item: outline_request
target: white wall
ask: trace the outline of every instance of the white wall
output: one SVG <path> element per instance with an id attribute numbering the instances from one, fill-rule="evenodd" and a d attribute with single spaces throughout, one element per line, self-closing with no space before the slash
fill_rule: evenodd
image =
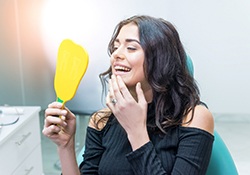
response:
<path id="1" fill-rule="evenodd" d="M 41 104 L 44 108 L 54 97 L 53 84 L 49 83 L 54 76 L 55 62 L 57 53 L 57 49 L 63 38 L 70 38 L 85 47 L 89 53 L 90 57 L 90 61 L 88 70 L 81 83 L 74 99 L 67 104 L 72 110 L 83 112 L 90 112 L 95 110 L 101 108 L 101 85 L 99 81 L 98 74 L 106 69 L 109 63 L 109 59 L 107 53 L 107 45 L 116 24 L 121 20 L 135 14 L 146 14 L 167 19 L 174 24 L 179 32 L 185 48 L 193 60 L 195 68 L 195 76 L 201 90 L 202 99 L 206 102 L 214 113 L 236 113 L 249 114 L 248 108 L 250 96 L 248 89 L 250 89 L 250 82 L 248 76 L 250 73 L 250 17 L 250 1 L 246 0 L 223 0 L 219 1 L 213 0 L 208 1 L 186 0 L 172 1 L 174 0 L 129 0 L 125 1 L 109 0 L 104 1 L 94 0 L 89 1 L 79 0 L 37 0 L 31 2 L 40 4 L 40 12 L 40 37 L 42 39 L 36 42 L 42 46 L 43 54 L 35 59 L 44 59 L 45 68 L 42 71 L 42 88 L 36 87 L 37 92 L 44 94 Z M 32 100 L 31 96 L 26 90 L 22 96 L 26 97 L 22 104 L 37 104 L 38 100 Z M 26 0 L 26 9 L 31 6 L 30 0 Z M 24 69 L 24 78 L 29 79 L 27 73 Z M 3 97 L 0 101 L 0 105 L 6 101 Z M 23 63 L 26 60 L 26 56 L 22 54 Z M 12 96 L 12 91 L 10 88 L 8 96 Z M 27 89 L 31 84 L 25 84 Z M 5 78 L 3 81 L 10 81 Z M 48 79 L 44 79 L 47 75 Z"/>
<path id="2" fill-rule="evenodd" d="M 169 18 L 175 23 L 181 34 L 183 41 L 188 53 L 190 53 L 195 65 L 195 76 L 200 86 L 202 97 L 208 104 L 213 112 L 220 113 L 234 113 L 249 114 L 250 82 L 250 10 L 250 1 L 246 0 L 224 0 L 218 1 L 214 0 L 206 1 L 183 1 L 176 1 L 169 6 Z"/>
<path id="3" fill-rule="evenodd" d="M 55 99 L 53 87 L 53 77 L 54 71 L 48 68 L 51 63 L 46 58 L 44 50 L 44 45 L 41 41 L 41 37 L 40 25 L 41 21 L 40 17 L 43 1 L 39 0 L 24 0 L 20 1 L 16 0 L 0 0 L 0 105 L 38 105 L 44 108 L 47 107 L 48 103 Z"/>

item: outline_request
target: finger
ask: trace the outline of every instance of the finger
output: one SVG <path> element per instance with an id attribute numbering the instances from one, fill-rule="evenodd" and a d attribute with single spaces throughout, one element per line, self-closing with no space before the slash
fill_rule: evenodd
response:
<path id="1" fill-rule="evenodd" d="M 63 108 L 63 104 L 59 102 L 56 101 L 51 103 L 48 105 L 48 108 L 55 108 L 62 109 Z"/>
<path id="2" fill-rule="evenodd" d="M 129 100 L 134 100 L 134 99 L 128 89 L 124 82 L 120 76 L 117 76 L 117 81 L 120 93 L 121 93 L 124 99 Z"/>
<path id="3" fill-rule="evenodd" d="M 110 92 L 109 91 L 106 97 L 106 104 L 109 109 L 113 112 L 114 112 L 114 105 L 111 100 L 110 96 Z"/>
<path id="4" fill-rule="evenodd" d="M 67 124 L 65 121 L 58 117 L 51 116 L 47 116 L 45 119 L 44 123 L 44 127 L 48 127 L 52 125 L 59 125 L 64 127 L 68 125 Z"/>
<path id="5" fill-rule="evenodd" d="M 109 83 L 109 90 L 107 98 L 108 96 L 110 99 L 115 98 L 114 96 L 114 92 L 112 82 L 110 78 Z"/>
<path id="6" fill-rule="evenodd" d="M 136 90 L 138 101 L 138 103 L 146 105 L 147 103 L 147 102 L 144 95 L 143 91 L 141 87 L 141 83 L 139 81 L 136 85 Z"/>
<path id="7" fill-rule="evenodd" d="M 106 104 L 109 105 L 107 104 L 111 103 L 110 94 L 110 92 L 108 92 L 106 98 Z"/>
<path id="8" fill-rule="evenodd" d="M 124 97 L 123 96 L 120 91 L 120 87 L 118 85 L 117 81 L 117 77 L 113 75 L 111 77 L 111 82 L 113 83 L 111 83 L 114 95 L 114 98 L 118 100 L 116 101 L 118 101 L 122 102 Z"/>
<path id="9" fill-rule="evenodd" d="M 45 111 L 45 117 L 50 116 L 66 116 L 67 114 L 67 110 L 59 108 L 47 108 Z"/>
<path id="10" fill-rule="evenodd" d="M 113 88 L 111 78 L 109 81 L 109 89 L 108 93 L 106 97 L 106 102 L 107 106 L 111 109 L 110 107 L 115 104 L 112 103 L 113 98 L 114 100 L 115 98 Z"/>
<path id="11" fill-rule="evenodd" d="M 44 128 L 42 132 L 43 134 L 44 135 L 48 137 L 51 137 L 51 135 L 56 134 L 57 134 L 61 131 L 61 127 L 60 127 L 56 125 L 51 125 L 48 127 Z"/>
<path id="12" fill-rule="evenodd" d="M 56 101 L 54 102 L 53 102 L 48 105 L 48 109 L 52 109 L 50 108 L 57 109 L 64 109 L 64 104 Z M 53 115 L 57 116 L 61 118 L 61 115 L 66 115 L 64 114 L 55 114 Z M 55 112 L 58 111 L 60 110 L 55 110 Z M 64 113 L 66 112 L 64 111 L 63 111 Z"/>
<path id="13" fill-rule="evenodd" d="M 113 111 L 112 108 L 113 110 L 112 106 L 114 107 L 118 101 L 117 98 L 120 98 L 116 96 L 114 90 L 115 92 L 114 87 L 115 89 L 114 82 L 115 81 L 117 80 L 112 80 L 112 77 L 109 81 L 109 93 L 106 99 L 106 103 L 109 108 Z M 113 78 L 115 78 L 114 75 Z M 116 81 L 115 83 L 117 84 Z"/>
<path id="14" fill-rule="evenodd" d="M 114 98 L 111 94 L 110 96 L 110 92 L 108 92 L 106 98 L 106 103 L 112 103 L 111 99 L 112 101 L 112 98 Z"/>
<path id="15" fill-rule="evenodd" d="M 65 105 L 61 112 L 60 118 L 63 120 L 67 121 L 68 120 L 74 120 L 76 118 L 75 114 L 70 111 Z"/>

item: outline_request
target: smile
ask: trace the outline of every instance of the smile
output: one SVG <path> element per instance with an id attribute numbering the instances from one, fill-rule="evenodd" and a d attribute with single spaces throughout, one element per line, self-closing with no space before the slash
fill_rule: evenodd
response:
<path id="1" fill-rule="evenodd" d="M 114 65 L 114 69 L 117 71 L 129 72 L 131 69 L 127 67 L 123 66 L 117 66 L 119 65 L 115 66 Z"/>

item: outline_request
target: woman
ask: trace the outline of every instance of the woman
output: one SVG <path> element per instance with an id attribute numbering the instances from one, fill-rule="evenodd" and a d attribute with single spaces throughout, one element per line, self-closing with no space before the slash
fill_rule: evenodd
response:
<path id="1" fill-rule="evenodd" d="M 134 16 L 119 23 L 116 28 L 109 44 L 110 68 L 100 76 L 104 84 L 108 77 L 109 91 L 106 97 L 107 108 L 97 112 L 91 117 L 87 131 L 84 160 L 78 169 L 74 148 L 74 143 L 76 126 L 75 117 L 68 108 L 62 109 L 62 104 L 55 102 L 49 105 L 45 113 L 45 122 L 43 134 L 48 137 L 57 144 L 59 157 L 61 161 L 63 175 L 86 174 L 126 174 L 130 175 L 135 174 L 147 175 L 162 174 L 205 174 L 210 158 L 212 148 L 214 123 L 212 115 L 199 99 L 199 90 L 194 80 L 187 70 L 186 61 L 186 55 L 177 32 L 172 24 L 164 20 L 148 16 Z M 61 114 L 62 119 L 54 117 Z"/>

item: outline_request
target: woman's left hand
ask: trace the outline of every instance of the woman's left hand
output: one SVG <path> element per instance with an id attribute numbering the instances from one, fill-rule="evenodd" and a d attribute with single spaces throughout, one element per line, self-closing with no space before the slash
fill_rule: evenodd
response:
<path id="1" fill-rule="evenodd" d="M 146 123 L 147 119 L 147 103 L 140 83 L 137 83 L 135 88 L 136 90 L 136 97 L 134 98 L 131 94 L 120 76 L 116 76 L 112 75 L 112 77 L 109 83 L 109 93 L 106 98 L 106 103 L 113 113 L 121 125 L 125 130 L 127 132 L 128 138 L 130 142 L 133 149 L 134 150 L 140 147 L 149 141 L 149 137 L 147 131 L 147 127 Z M 134 99 L 137 98 L 137 101 Z"/>

